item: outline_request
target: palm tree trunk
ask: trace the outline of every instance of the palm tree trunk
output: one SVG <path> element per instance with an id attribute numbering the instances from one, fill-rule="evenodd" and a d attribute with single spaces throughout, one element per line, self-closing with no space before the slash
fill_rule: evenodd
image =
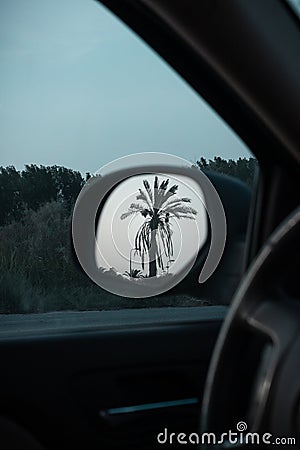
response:
<path id="1" fill-rule="evenodd" d="M 149 277 L 155 277 L 157 274 L 157 245 L 156 238 L 158 223 L 158 219 L 155 213 L 151 221 L 151 242 L 149 252 Z"/>
<path id="2" fill-rule="evenodd" d="M 157 265 L 156 261 L 157 255 L 157 251 L 156 234 L 156 230 L 153 230 L 151 234 L 151 246 L 149 250 L 149 260 L 150 258 L 149 267 L 149 277 L 155 277 L 157 274 Z"/>

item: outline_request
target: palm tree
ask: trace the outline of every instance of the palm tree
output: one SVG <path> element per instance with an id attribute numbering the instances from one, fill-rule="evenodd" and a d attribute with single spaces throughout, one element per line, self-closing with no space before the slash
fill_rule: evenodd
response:
<path id="1" fill-rule="evenodd" d="M 145 255 L 149 255 L 149 277 L 153 277 L 157 275 L 157 266 L 162 269 L 164 268 L 162 256 L 163 252 L 169 260 L 173 256 L 172 223 L 170 222 L 173 218 L 180 219 L 194 219 L 197 211 L 187 204 L 192 201 L 188 198 L 174 197 L 178 189 L 178 185 L 173 185 L 168 190 L 169 179 L 163 180 L 159 186 L 158 176 L 155 176 L 153 190 L 147 180 L 143 180 L 144 189 L 139 189 L 139 193 L 135 199 L 141 203 L 132 203 L 126 212 L 121 215 L 121 221 L 134 214 L 141 214 L 145 219 L 144 223 L 140 226 L 135 237 L 135 248 L 141 258 L 142 269 L 144 270 Z"/>
<path id="2" fill-rule="evenodd" d="M 145 276 L 143 275 L 141 270 L 137 269 L 133 269 L 130 271 L 125 271 L 124 274 L 125 275 L 131 278 L 145 278 Z"/>

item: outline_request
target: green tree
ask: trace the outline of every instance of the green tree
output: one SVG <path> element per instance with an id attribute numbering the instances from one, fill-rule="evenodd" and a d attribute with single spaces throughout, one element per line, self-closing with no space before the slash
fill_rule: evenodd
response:
<path id="1" fill-rule="evenodd" d="M 187 197 L 180 198 L 175 195 L 178 189 L 178 185 L 173 185 L 168 190 L 169 179 L 164 180 L 159 184 L 158 176 L 155 176 L 153 190 L 147 180 L 143 180 L 144 189 L 139 189 L 139 193 L 135 199 L 141 203 L 132 203 L 126 212 L 121 215 L 121 221 L 134 214 L 141 214 L 145 220 L 138 230 L 135 239 L 135 247 L 141 258 L 142 269 L 144 269 L 145 256 L 149 255 L 149 277 L 153 277 L 157 275 L 157 266 L 163 269 L 164 267 L 162 256 L 163 252 L 169 260 L 173 255 L 172 224 L 171 222 L 172 218 L 183 219 L 194 219 L 197 211 L 187 204 L 192 201 Z"/>
<path id="2" fill-rule="evenodd" d="M 16 170 L 14 166 L 9 166 L 5 168 L 0 166 L 0 206 L 1 204 L 0 213 L 0 226 L 4 225 L 20 218 L 22 214 L 22 204 L 21 179 L 20 173 Z"/>
<path id="3" fill-rule="evenodd" d="M 22 188 L 21 192 L 23 201 L 28 209 L 32 209 L 36 211 L 40 206 L 49 202 L 55 201 L 57 198 L 57 190 L 55 180 L 52 175 L 50 167 L 40 166 L 34 164 L 29 165 L 25 165 L 25 169 L 21 172 L 22 184 Z"/>
<path id="4" fill-rule="evenodd" d="M 63 201 L 67 207 L 71 207 L 74 203 L 84 183 L 81 173 L 64 167 L 54 166 L 46 166 L 26 165 L 25 168 L 22 172 L 23 194 L 23 198 L 27 208 L 36 210 L 41 206 L 52 201 Z"/>
<path id="5" fill-rule="evenodd" d="M 69 208 L 73 206 L 76 200 L 78 195 L 84 184 L 84 180 L 80 173 L 80 172 L 70 169 L 63 167 L 53 166 L 49 168 L 52 178 L 55 181 L 56 195 L 57 200 L 63 201 L 66 205 Z"/>
<path id="6" fill-rule="evenodd" d="M 24 170 L 20 172 L 16 170 L 14 166 L 0 167 L 0 202 L 1 206 L 0 213 L 0 226 L 21 219 L 27 209 L 37 211 L 41 206 L 54 201 L 60 201 L 69 211 L 75 203 L 77 197 L 85 182 L 80 172 L 63 167 L 55 166 L 39 166 L 32 164 L 25 166 Z"/>
<path id="7" fill-rule="evenodd" d="M 227 160 L 217 156 L 212 159 L 207 160 L 202 157 L 196 161 L 196 166 L 205 171 L 212 171 L 232 176 L 239 179 L 244 182 L 250 186 L 253 186 L 256 171 L 258 170 L 258 163 L 256 159 L 252 157 L 248 158 L 239 158 L 236 160 L 231 159 Z"/>
<path id="8" fill-rule="evenodd" d="M 142 272 L 141 270 L 137 269 L 131 269 L 131 271 L 125 271 L 124 274 L 125 275 L 131 278 L 143 278 L 145 277 Z"/>

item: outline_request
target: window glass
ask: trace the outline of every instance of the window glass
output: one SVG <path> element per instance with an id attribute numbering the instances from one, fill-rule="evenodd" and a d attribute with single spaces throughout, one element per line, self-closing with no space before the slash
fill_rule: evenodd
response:
<path id="1" fill-rule="evenodd" d="M 70 236 L 72 210 L 78 194 L 87 181 L 99 168 L 115 159 L 131 154 L 145 152 L 161 152 L 179 156 L 193 163 L 197 168 L 230 174 L 251 186 L 257 164 L 241 140 L 187 84 L 137 36 L 95 0 L 57 0 L 49 2 L 38 0 L 6 0 L 0 4 L 0 203 L 0 313 L 24 313 L 71 309 L 76 310 L 111 309 L 152 306 L 194 306 L 211 303 L 196 294 L 165 295 L 160 297 L 138 300 L 117 296 L 98 287 L 79 268 L 73 253 Z M 136 259 L 134 269 L 146 275 Z M 170 257 L 163 270 L 170 271 Z"/>

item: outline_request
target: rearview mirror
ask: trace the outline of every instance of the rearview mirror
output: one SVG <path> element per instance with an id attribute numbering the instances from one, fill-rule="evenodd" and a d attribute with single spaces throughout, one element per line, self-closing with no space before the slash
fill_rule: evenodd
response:
<path id="1" fill-rule="evenodd" d="M 77 199 L 73 216 L 73 241 L 78 258 L 86 273 L 99 285 L 112 293 L 129 297 L 147 297 L 157 295 L 170 289 L 183 280 L 193 266 L 202 247 L 207 240 L 209 229 L 211 242 L 206 262 L 199 277 L 199 281 L 203 282 L 215 269 L 222 255 L 226 237 L 226 223 L 224 211 L 218 195 L 210 181 L 199 169 L 195 168 L 187 161 L 171 156 L 171 165 L 151 163 L 147 165 L 136 164 L 136 154 L 122 159 L 123 166 L 127 164 L 127 168 L 119 169 L 120 159 L 111 164 L 87 182 Z M 144 159 L 148 156 L 154 154 L 143 154 Z"/>

